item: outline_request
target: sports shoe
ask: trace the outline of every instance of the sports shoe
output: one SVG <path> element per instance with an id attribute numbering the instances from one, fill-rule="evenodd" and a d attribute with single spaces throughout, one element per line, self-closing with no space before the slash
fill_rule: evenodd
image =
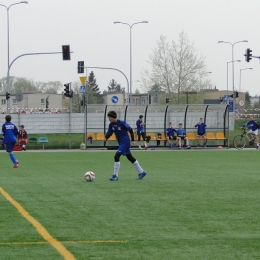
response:
<path id="1" fill-rule="evenodd" d="M 145 177 L 147 173 L 145 171 L 142 173 L 138 174 L 138 180 L 140 180 L 144 177 Z"/>
<path id="2" fill-rule="evenodd" d="M 175 142 L 174 144 L 174 148 L 178 147 L 177 146 Z"/>
<path id="3" fill-rule="evenodd" d="M 197 145 L 197 148 L 200 148 L 200 145 Z"/>
<path id="4" fill-rule="evenodd" d="M 145 150 L 147 150 L 148 146 L 145 146 Z"/>
<path id="5" fill-rule="evenodd" d="M 19 167 L 19 161 L 17 159 L 16 163 Z"/>
<path id="6" fill-rule="evenodd" d="M 191 147 L 192 146 L 188 145 L 187 144 L 186 149 L 190 149 Z"/>
<path id="7" fill-rule="evenodd" d="M 114 175 L 109 179 L 112 181 L 117 181 L 118 180 L 118 176 Z"/>
<path id="8" fill-rule="evenodd" d="M 172 148 L 172 144 L 169 144 L 169 148 Z"/>
<path id="9" fill-rule="evenodd" d="M 256 146 L 256 149 L 259 149 L 260 146 Z"/>
<path id="10" fill-rule="evenodd" d="M 207 148 L 206 144 L 205 146 L 204 144 L 204 148 Z"/>
<path id="11" fill-rule="evenodd" d="M 12 167 L 15 168 L 19 168 L 19 166 L 20 165 L 16 164 Z"/>
<path id="12" fill-rule="evenodd" d="M 180 146 L 177 148 L 182 149 L 182 147 Z"/>

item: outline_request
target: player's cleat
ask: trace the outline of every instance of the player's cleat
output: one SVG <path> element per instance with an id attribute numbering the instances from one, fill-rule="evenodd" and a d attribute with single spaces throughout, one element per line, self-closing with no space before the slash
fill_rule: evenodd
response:
<path id="1" fill-rule="evenodd" d="M 192 146 L 188 145 L 187 144 L 186 149 L 190 149 L 191 147 Z"/>
<path id="2" fill-rule="evenodd" d="M 109 179 L 112 181 L 117 181 L 118 180 L 118 176 L 114 175 Z"/>
<path id="3" fill-rule="evenodd" d="M 19 168 L 19 166 L 20 165 L 16 164 L 12 167 L 15 168 Z"/>
<path id="4" fill-rule="evenodd" d="M 138 180 L 140 180 L 145 177 L 147 173 L 145 172 L 138 174 Z"/>
<path id="5" fill-rule="evenodd" d="M 19 167 L 19 161 L 17 159 L 16 163 Z"/>
<path id="6" fill-rule="evenodd" d="M 180 146 L 177 148 L 182 149 L 182 147 Z"/>

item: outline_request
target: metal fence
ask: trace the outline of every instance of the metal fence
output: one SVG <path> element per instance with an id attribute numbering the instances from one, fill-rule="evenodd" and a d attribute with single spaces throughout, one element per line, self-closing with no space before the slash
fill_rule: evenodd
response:
<path id="1" fill-rule="evenodd" d="M 126 121 L 132 128 L 136 128 L 136 122 L 141 114 L 144 116 L 145 128 L 145 132 L 161 133 L 165 133 L 168 123 L 172 122 L 174 128 L 178 128 L 179 123 L 182 123 L 186 132 L 195 132 L 198 130 L 194 127 L 201 117 L 207 125 L 207 131 L 214 132 L 223 132 L 224 136 L 228 139 L 230 129 L 234 130 L 234 113 L 229 113 L 229 105 L 217 104 L 203 105 L 157 105 L 135 106 L 103 105 L 88 105 L 85 110 L 85 113 L 53 113 L 31 114 L 25 113 L 12 114 L 12 122 L 18 126 L 23 124 L 29 134 L 51 134 L 62 133 L 67 134 L 82 133 L 86 143 L 86 134 L 91 132 L 94 133 L 106 133 L 109 123 L 106 115 L 109 110 L 113 110 L 117 112 L 118 118 Z M 4 123 L 6 114 L 0 114 L 0 119 Z M 103 142 L 97 143 L 97 146 L 103 146 Z"/>

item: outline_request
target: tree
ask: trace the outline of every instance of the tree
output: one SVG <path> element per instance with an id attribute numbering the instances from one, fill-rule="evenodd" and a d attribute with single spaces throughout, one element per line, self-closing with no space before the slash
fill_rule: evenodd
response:
<path id="1" fill-rule="evenodd" d="M 179 35 L 179 43 L 174 42 L 168 43 L 165 36 L 161 36 L 155 47 L 149 57 L 149 62 L 152 67 L 151 71 L 147 70 L 143 70 L 142 85 L 146 92 L 147 91 L 151 90 L 151 86 L 158 85 L 163 92 L 165 92 L 174 103 L 182 103 L 181 97 L 183 92 L 192 91 L 200 92 L 198 91 L 205 86 L 203 79 L 206 74 L 206 67 L 204 63 L 205 58 L 197 54 L 193 43 L 190 43 L 187 36 L 183 31 Z"/>
<path id="2" fill-rule="evenodd" d="M 122 88 L 120 84 L 119 84 L 113 79 L 112 79 L 109 84 L 108 87 L 108 92 L 119 93 L 125 93 L 125 88 Z"/>
<path id="3" fill-rule="evenodd" d="M 33 92 L 40 92 L 44 93 L 57 94 L 58 92 L 62 87 L 62 83 L 58 81 L 50 82 L 36 82 L 36 83 L 32 80 L 27 79 L 22 77 L 10 77 L 10 92 L 14 94 L 18 93 Z M 6 77 L 0 79 L 0 93 L 3 94 L 6 92 Z"/>
<path id="4" fill-rule="evenodd" d="M 102 99 L 101 92 L 97 84 L 96 83 L 96 79 L 94 74 L 92 70 L 91 73 L 89 75 L 87 83 L 87 88 L 88 100 L 88 104 L 97 104 L 102 103 Z"/>
<path id="5" fill-rule="evenodd" d="M 29 80 L 25 78 L 21 77 L 10 77 L 10 93 L 17 94 L 15 93 L 20 93 L 34 91 L 39 91 L 33 80 Z M 3 94 L 6 92 L 6 77 L 5 77 L 0 80 L 0 93 Z"/>
<path id="6" fill-rule="evenodd" d="M 251 107 L 250 95 L 248 91 L 246 91 L 245 94 L 245 108 L 251 108 L 252 106 Z"/>
<path id="7" fill-rule="evenodd" d="M 57 94 L 59 90 L 61 90 L 63 88 L 63 84 L 61 82 L 57 81 L 52 81 L 54 82 L 36 82 L 36 85 L 37 89 L 43 93 Z"/>

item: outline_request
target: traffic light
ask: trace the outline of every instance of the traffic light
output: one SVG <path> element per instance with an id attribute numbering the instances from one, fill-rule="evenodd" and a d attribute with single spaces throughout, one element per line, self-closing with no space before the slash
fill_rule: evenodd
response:
<path id="1" fill-rule="evenodd" d="M 66 83 L 68 84 L 64 84 L 64 88 L 65 86 L 64 91 L 64 96 L 66 97 L 70 97 L 70 83 Z"/>
<path id="2" fill-rule="evenodd" d="M 233 98 L 233 94 L 231 94 L 230 97 Z"/>
<path id="3" fill-rule="evenodd" d="M 10 93 L 6 92 L 6 99 L 7 101 L 10 97 Z"/>
<path id="4" fill-rule="evenodd" d="M 84 73 L 84 61 L 78 61 L 78 74 L 83 73 Z"/>
<path id="5" fill-rule="evenodd" d="M 169 103 L 169 98 L 166 98 L 166 104 Z"/>
<path id="6" fill-rule="evenodd" d="M 245 55 L 243 56 L 245 56 L 245 60 L 248 62 L 250 62 L 250 61 L 252 58 L 252 50 L 248 48 L 247 47 Z"/>
<path id="7" fill-rule="evenodd" d="M 148 94 L 149 98 L 149 104 L 151 104 L 151 96 L 152 95 Z"/>
<path id="8" fill-rule="evenodd" d="M 63 60 L 70 60 L 70 45 L 62 45 L 62 50 Z"/>
<path id="9" fill-rule="evenodd" d="M 237 90 L 236 92 L 236 98 L 240 97 L 239 96 L 239 92 Z"/>

